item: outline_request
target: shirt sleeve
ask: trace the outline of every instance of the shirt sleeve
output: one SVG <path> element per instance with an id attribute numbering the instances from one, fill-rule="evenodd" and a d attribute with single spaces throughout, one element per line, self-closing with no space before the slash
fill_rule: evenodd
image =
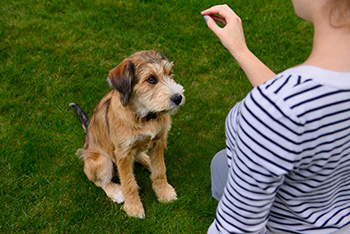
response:
<path id="1" fill-rule="evenodd" d="M 295 134 L 295 127 L 297 123 L 289 109 L 279 99 L 275 93 L 270 93 L 266 88 L 258 86 L 240 103 L 233 108 L 227 117 L 226 122 L 226 140 L 229 168 L 229 173 L 227 182 L 223 196 L 220 201 L 217 210 L 215 219 L 211 227 L 211 233 L 266 233 L 266 224 L 268 221 L 269 213 L 277 192 L 284 180 L 284 176 L 293 169 L 297 153 L 292 150 L 297 148 L 297 134 Z"/>

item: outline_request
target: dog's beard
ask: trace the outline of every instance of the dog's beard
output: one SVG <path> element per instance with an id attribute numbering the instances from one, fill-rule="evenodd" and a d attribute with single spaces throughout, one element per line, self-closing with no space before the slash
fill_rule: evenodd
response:
<path id="1" fill-rule="evenodd" d="M 176 113 L 180 106 L 181 105 L 178 106 L 169 102 L 169 104 L 164 106 L 160 108 L 159 106 L 155 105 L 156 106 L 150 105 L 146 105 L 138 100 L 134 99 L 136 100 L 132 100 L 132 104 L 135 112 L 140 118 L 144 118 L 145 117 L 151 113 L 160 114 L 169 114 L 171 115 Z"/>
<path id="2" fill-rule="evenodd" d="M 179 106 L 176 107 L 167 111 L 167 114 L 173 115 L 174 114 L 178 111 L 179 107 Z"/>
<path id="3" fill-rule="evenodd" d="M 139 89 L 135 89 L 133 94 L 131 97 L 131 102 L 134 110 L 141 118 L 145 117 L 151 113 L 164 114 L 169 114 L 171 115 L 176 113 L 180 106 L 184 104 L 185 99 L 183 95 L 184 91 L 183 87 L 172 80 L 168 79 L 164 79 L 162 85 L 156 89 L 150 90 Z M 182 97 L 181 103 L 174 103 L 171 99 L 171 97 L 176 94 L 180 94 Z"/>

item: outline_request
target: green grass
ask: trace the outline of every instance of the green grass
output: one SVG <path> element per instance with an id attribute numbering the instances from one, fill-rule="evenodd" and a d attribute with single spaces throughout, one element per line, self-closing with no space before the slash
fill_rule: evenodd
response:
<path id="1" fill-rule="evenodd" d="M 0 156 L 0 233 L 205 233 L 214 217 L 217 203 L 211 196 L 209 167 L 212 156 L 225 146 L 224 122 L 228 111 L 250 91 L 251 87 L 243 72 L 207 26 L 199 12 L 220 2 L 216 1 L 172 0 L 167 1 L 147 0 L 83 0 L 79 1 L 53 0 L 3 0 L 0 6 Z M 168 204 L 158 203 L 152 190 L 148 171 L 137 165 L 135 171 L 146 213 L 146 219 L 128 218 L 120 205 L 112 203 L 104 193 L 87 179 L 82 170 L 82 163 L 74 153 L 82 144 L 85 136 L 75 114 L 68 104 L 75 101 L 90 115 L 100 99 L 108 90 L 105 80 L 109 71 L 126 57 L 138 50 L 156 49 L 164 53 L 174 61 L 176 80 L 186 88 L 186 104 L 173 118 L 173 126 L 168 138 L 168 148 L 165 153 L 168 180 L 177 189 L 178 201 Z M 295 16 L 290 1 L 264 0 L 248 1 L 236 0 L 227 2 L 242 18 L 248 46 L 259 58 L 277 73 L 304 60 L 311 50 L 312 27 Z"/>

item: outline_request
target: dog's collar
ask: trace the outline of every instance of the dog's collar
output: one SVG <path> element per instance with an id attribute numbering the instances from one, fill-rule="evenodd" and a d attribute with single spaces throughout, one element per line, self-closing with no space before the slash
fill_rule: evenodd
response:
<path id="1" fill-rule="evenodd" d="M 156 119 L 157 117 L 157 113 L 149 113 L 146 117 L 146 121 L 148 121 L 152 119 Z"/>

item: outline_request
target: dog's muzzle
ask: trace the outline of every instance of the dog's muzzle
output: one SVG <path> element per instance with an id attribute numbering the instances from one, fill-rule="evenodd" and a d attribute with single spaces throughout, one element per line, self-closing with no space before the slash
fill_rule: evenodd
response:
<path id="1" fill-rule="evenodd" d="M 176 106 L 179 106 L 181 103 L 183 98 L 181 94 L 177 93 L 178 94 L 174 94 L 170 99 Z"/>

